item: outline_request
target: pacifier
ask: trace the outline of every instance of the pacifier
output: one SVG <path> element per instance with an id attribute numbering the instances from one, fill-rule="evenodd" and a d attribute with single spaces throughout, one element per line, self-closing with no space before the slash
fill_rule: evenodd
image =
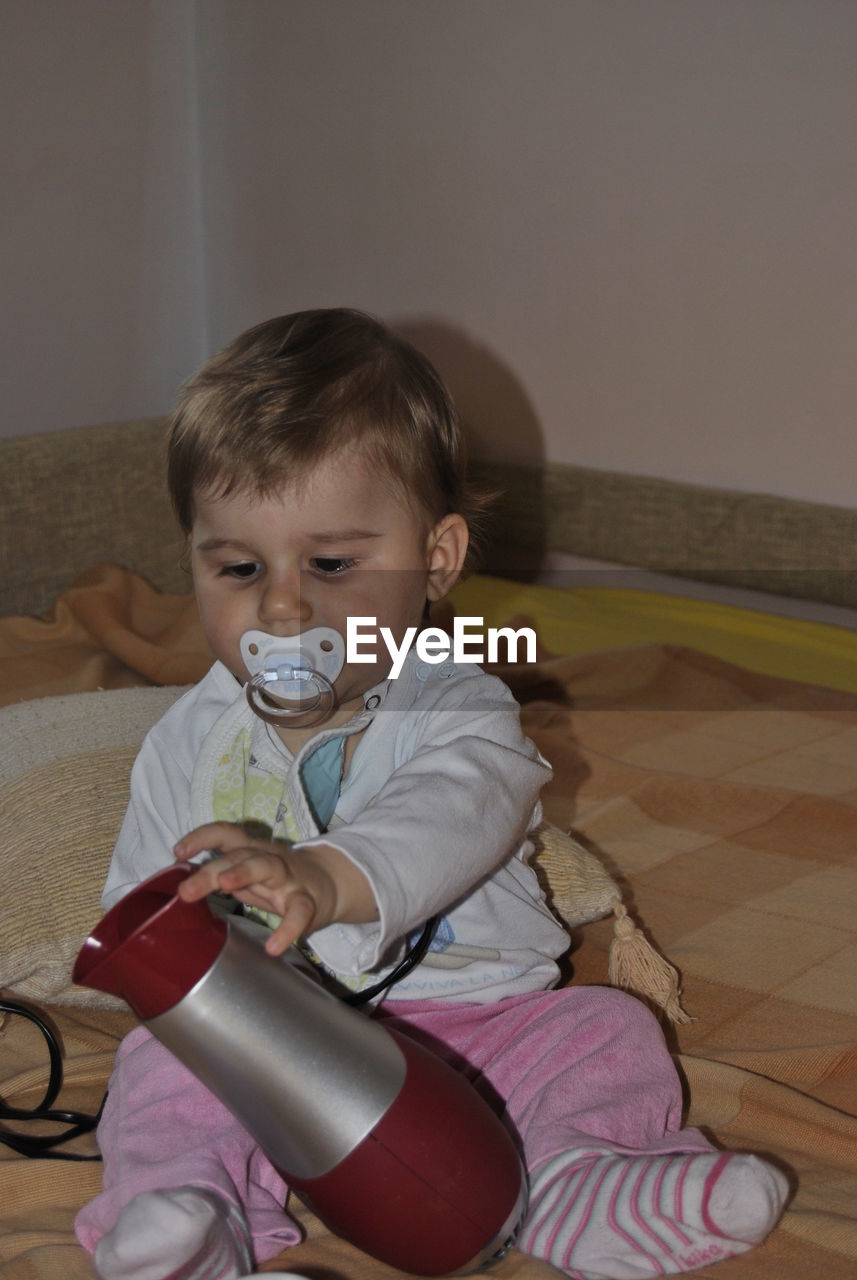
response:
<path id="1" fill-rule="evenodd" d="M 333 685 L 345 663 L 345 646 L 342 636 L 332 628 L 318 627 L 289 637 L 279 637 L 257 630 L 246 631 L 240 639 L 240 653 L 250 676 L 246 689 L 246 697 L 251 708 L 260 718 L 277 727 L 302 728 L 317 724 L 328 718 L 337 703 Z"/>

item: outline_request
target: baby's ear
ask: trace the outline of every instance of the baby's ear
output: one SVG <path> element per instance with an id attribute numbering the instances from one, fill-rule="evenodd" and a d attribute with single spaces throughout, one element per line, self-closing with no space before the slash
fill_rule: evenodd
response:
<path id="1" fill-rule="evenodd" d="M 427 598 L 431 603 L 440 600 L 451 590 L 461 573 L 469 542 L 469 533 L 467 524 L 463 517 L 456 513 L 451 513 L 438 522 L 429 534 L 428 543 L 428 577 L 426 587 Z"/>

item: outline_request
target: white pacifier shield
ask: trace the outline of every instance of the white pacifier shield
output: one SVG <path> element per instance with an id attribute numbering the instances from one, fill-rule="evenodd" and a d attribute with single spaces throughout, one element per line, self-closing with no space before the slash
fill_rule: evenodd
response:
<path id="1" fill-rule="evenodd" d="M 304 696 L 314 673 L 332 686 L 342 669 L 345 661 L 345 646 L 342 636 L 332 628 L 319 627 L 288 637 L 277 637 L 259 630 L 250 630 L 242 635 L 239 642 L 242 659 L 254 683 L 277 697 L 298 699 Z"/>

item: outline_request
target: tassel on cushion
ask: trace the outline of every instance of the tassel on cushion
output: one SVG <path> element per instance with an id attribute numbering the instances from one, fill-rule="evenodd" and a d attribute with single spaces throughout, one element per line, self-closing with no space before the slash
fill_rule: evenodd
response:
<path id="1" fill-rule="evenodd" d="M 678 971 L 658 952 L 631 918 L 622 900 L 619 886 L 594 854 L 570 835 L 546 822 L 533 833 L 534 851 L 533 862 L 545 882 L 549 901 L 554 910 L 571 929 L 613 913 L 615 929 L 608 956 L 608 977 L 612 985 L 624 989 L 654 1005 L 674 1024 L 685 1024 L 694 1020 L 681 1007 Z"/>
<path id="2" fill-rule="evenodd" d="M 608 955 L 608 976 L 611 984 L 651 1001 L 661 1009 L 673 1024 L 686 1024 L 694 1021 L 681 1006 L 679 976 L 677 970 L 663 956 L 658 953 L 629 915 L 623 903 L 617 896 L 611 903 L 615 917 L 613 937 Z"/>

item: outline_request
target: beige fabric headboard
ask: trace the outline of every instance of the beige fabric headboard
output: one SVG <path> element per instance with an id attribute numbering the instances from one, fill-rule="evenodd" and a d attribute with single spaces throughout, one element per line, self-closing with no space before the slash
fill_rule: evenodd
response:
<path id="1" fill-rule="evenodd" d="M 857 510 L 757 494 L 716 489 L 655 478 L 553 464 L 541 468 L 482 463 L 478 469 L 488 484 L 506 490 L 496 510 L 496 544 L 487 567 L 501 575 L 504 561 L 503 530 L 508 530 L 519 561 L 522 549 L 530 548 L 534 564 L 544 551 L 561 552 L 699 580 L 844 606 L 857 606 Z"/>
<path id="2" fill-rule="evenodd" d="M 184 541 L 171 510 L 165 486 L 164 418 L 70 429 L 0 442 L 0 614 L 42 614 L 81 571 L 106 560 L 136 571 L 164 590 L 189 591 L 189 575 L 178 567 Z"/>

